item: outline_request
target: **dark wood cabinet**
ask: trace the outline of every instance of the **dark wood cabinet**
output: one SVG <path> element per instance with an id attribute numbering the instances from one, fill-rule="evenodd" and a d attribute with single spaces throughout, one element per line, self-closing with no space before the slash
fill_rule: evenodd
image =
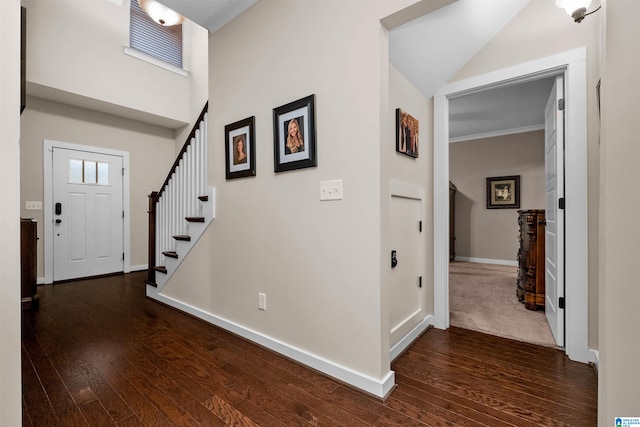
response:
<path id="1" fill-rule="evenodd" d="M 450 214 L 449 223 L 449 242 L 450 244 L 449 249 L 450 262 L 454 261 L 455 257 L 455 197 L 457 190 L 456 186 L 450 181 L 449 184 L 449 216 Z"/>
<path id="2" fill-rule="evenodd" d="M 545 210 L 540 210 L 518 210 L 519 238 L 520 247 L 517 256 L 518 262 L 517 285 L 517 296 L 519 301 L 524 302 L 526 308 L 530 310 L 544 309 L 545 303 Z"/>
<path id="3" fill-rule="evenodd" d="M 27 310 L 33 307 L 37 307 L 39 300 L 37 293 L 37 222 L 32 219 L 21 219 L 21 293 L 22 309 Z"/>

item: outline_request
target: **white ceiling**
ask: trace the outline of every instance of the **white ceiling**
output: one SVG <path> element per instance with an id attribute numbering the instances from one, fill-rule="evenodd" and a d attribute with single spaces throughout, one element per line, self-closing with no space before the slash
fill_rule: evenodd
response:
<path id="1" fill-rule="evenodd" d="M 225 25 L 237 17 L 259 0 L 160 0 L 163 4 L 212 32 L 216 32 Z"/>
<path id="2" fill-rule="evenodd" d="M 449 81 L 518 13 L 525 7 L 529 0 L 459 0 L 389 31 L 390 61 L 428 98 Z M 550 81 L 538 81 L 519 85 L 493 89 L 458 98 L 450 103 L 450 135 L 454 141 L 540 128 L 543 124 L 544 103 L 551 87 Z M 161 0 L 164 4 L 214 33 L 254 4 L 259 0 Z"/>
<path id="3" fill-rule="evenodd" d="M 390 61 L 428 98 L 432 97 L 442 86 L 451 81 L 468 62 L 517 14 L 526 6 L 529 0 L 459 0 L 390 31 Z M 450 101 L 450 138 L 452 142 L 540 129 L 544 127 L 544 108 L 552 83 L 550 79 L 492 89 L 457 98 Z"/>
<path id="4" fill-rule="evenodd" d="M 543 79 L 485 90 L 453 99 L 449 103 L 449 130 L 450 142 L 456 142 L 466 140 L 526 132 L 544 128 L 544 109 L 554 81 L 556 77 L 548 77 Z"/>
<path id="5" fill-rule="evenodd" d="M 390 52 L 390 61 L 429 99 L 437 90 L 452 79 L 464 66 L 472 58 L 527 4 L 529 0 L 459 0 L 451 4 L 405 24 L 391 31 L 389 40 Z"/>

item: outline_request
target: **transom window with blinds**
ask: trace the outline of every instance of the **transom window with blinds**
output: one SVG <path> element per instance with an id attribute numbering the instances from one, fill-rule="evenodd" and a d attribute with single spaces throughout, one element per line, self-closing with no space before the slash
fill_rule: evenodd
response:
<path id="1" fill-rule="evenodd" d="M 130 47 L 173 65 L 182 68 L 182 24 L 171 26 L 162 26 L 153 21 L 140 7 L 137 0 L 130 0 Z"/>

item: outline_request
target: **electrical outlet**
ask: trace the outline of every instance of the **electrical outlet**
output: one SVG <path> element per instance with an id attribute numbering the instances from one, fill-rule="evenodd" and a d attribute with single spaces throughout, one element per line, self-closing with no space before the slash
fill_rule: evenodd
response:
<path id="1" fill-rule="evenodd" d="M 25 210 L 42 210 L 42 202 L 40 201 L 26 201 L 25 204 Z"/>
<path id="2" fill-rule="evenodd" d="M 320 201 L 335 200 L 343 200 L 343 179 L 338 180 L 322 181 L 320 183 Z"/>
<path id="3" fill-rule="evenodd" d="M 258 293 L 258 306 L 259 310 L 267 311 L 266 310 L 266 294 L 264 293 Z"/>

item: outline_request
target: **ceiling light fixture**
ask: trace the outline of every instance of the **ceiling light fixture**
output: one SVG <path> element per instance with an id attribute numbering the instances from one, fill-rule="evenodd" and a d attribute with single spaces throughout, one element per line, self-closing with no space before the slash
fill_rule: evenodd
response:
<path id="1" fill-rule="evenodd" d="M 593 0 L 556 0 L 556 6 L 564 9 L 574 20 L 574 22 L 579 23 L 587 16 L 598 11 L 601 6 L 591 12 L 587 13 L 587 10 Z"/>
<path id="2" fill-rule="evenodd" d="M 181 24 L 185 18 L 181 15 L 160 3 L 156 0 L 137 0 L 141 8 L 157 23 L 164 26 L 171 26 Z"/>

